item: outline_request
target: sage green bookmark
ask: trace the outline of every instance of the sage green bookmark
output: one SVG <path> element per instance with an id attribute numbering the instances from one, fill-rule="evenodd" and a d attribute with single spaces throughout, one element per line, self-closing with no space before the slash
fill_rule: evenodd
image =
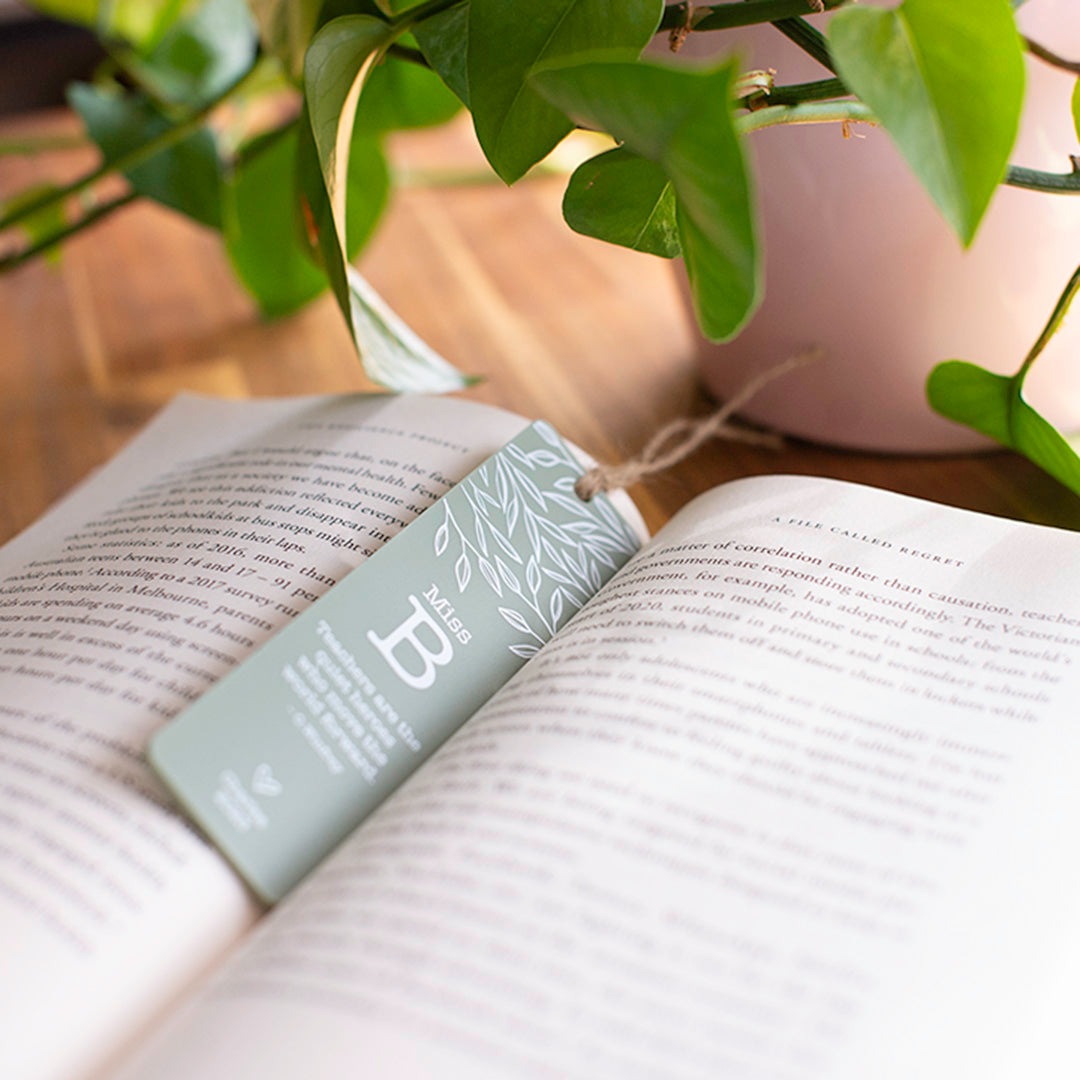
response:
<path id="1" fill-rule="evenodd" d="M 292 888 L 518 669 L 622 566 L 639 545 L 635 534 L 603 494 L 583 502 L 573 490 L 582 468 L 550 425 L 537 423 L 524 430 L 154 737 L 149 761 L 178 799 L 263 900 L 274 903 Z"/>

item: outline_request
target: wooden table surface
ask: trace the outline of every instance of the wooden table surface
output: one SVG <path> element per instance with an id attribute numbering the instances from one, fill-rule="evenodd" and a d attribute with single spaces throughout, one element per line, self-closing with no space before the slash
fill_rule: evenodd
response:
<path id="1" fill-rule="evenodd" d="M 216 236 L 156 206 L 137 202 L 68 244 L 58 265 L 34 262 L 0 278 L 0 542 L 29 523 L 87 472 L 113 454 L 176 390 L 187 389 L 239 396 L 348 391 L 367 387 L 333 302 L 325 296 L 292 318 L 264 324 L 231 273 Z M 528 179 L 509 191 L 491 182 L 434 187 L 415 182 L 398 191 L 377 238 L 362 257 L 361 269 L 396 310 L 437 350 L 464 369 L 488 378 L 468 396 L 552 421 L 563 433 L 603 460 L 622 460 L 669 419 L 710 408 L 696 381 L 693 338 L 667 263 L 576 236 L 562 223 L 559 206 L 564 180 Z M 1021 459 L 1003 453 L 925 458 L 862 454 L 791 442 L 780 452 L 715 441 L 678 466 L 632 491 L 653 530 L 693 495 L 733 477 L 768 472 L 810 473 L 855 480 L 991 513 L 1080 528 L 1080 502 Z M 396 167 L 413 172 L 477 160 L 465 128 L 400 136 L 392 145 Z M 95 161 L 92 151 L 78 149 L 25 158 L 0 158 L 0 201 L 33 179 L 74 177 Z M 0 134 L 72 130 L 65 115 L 39 115 L 3 122 Z"/>

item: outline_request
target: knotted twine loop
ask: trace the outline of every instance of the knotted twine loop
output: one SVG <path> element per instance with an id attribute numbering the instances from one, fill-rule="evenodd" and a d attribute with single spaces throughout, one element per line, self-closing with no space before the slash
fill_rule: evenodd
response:
<path id="1" fill-rule="evenodd" d="M 670 422 L 654 435 L 638 455 L 621 464 L 596 466 L 585 473 L 575 484 L 575 493 L 584 501 L 589 501 L 596 493 L 627 487 L 648 476 L 662 471 L 682 461 L 710 439 L 716 437 L 778 449 L 784 444 L 778 433 L 760 431 L 729 423 L 731 417 L 749 402 L 767 384 L 819 358 L 821 350 L 812 350 L 773 366 L 747 382 L 715 412 L 704 418 L 696 419 L 683 418 Z"/>

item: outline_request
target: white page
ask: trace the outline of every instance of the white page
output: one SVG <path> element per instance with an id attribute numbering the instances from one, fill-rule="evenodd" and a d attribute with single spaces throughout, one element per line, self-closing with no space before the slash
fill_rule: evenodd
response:
<path id="1" fill-rule="evenodd" d="M 228 866 L 175 813 L 142 760 L 143 748 L 153 731 L 524 425 L 518 416 L 463 401 L 355 396 L 244 403 L 187 397 L 176 401 L 131 447 L 40 522 L 0 551 L 0 1007 L 0 1075 L 6 1080 L 62 1080 L 84 1077 L 220 955 L 256 917 L 258 910 Z"/>
<path id="2" fill-rule="evenodd" d="M 1061 1058 L 1074 1028 L 1045 1022 L 1047 997 L 1076 984 L 1073 949 L 1080 899 L 1080 737 L 1074 717 L 1080 658 L 1080 597 L 1074 536 L 827 481 L 774 478 L 735 483 L 692 504 L 282 906 L 123 1075 L 124 1080 L 366 1074 L 413 1078 L 640 1077 L 1012 1080 L 1043 1037 L 1040 1079 L 1076 1076 L 1076 1057 Z"/>

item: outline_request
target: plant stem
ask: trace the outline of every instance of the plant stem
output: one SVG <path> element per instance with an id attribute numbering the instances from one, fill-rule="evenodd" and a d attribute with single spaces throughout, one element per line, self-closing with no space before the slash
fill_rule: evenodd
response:
<path id="1" fill-rule="evenodd" d="M 790 40 L 811 56 L 829 71 L 835 73 L 826 38 L 821 32 L 801 18 L 789 18 L 773 22 L 773 25 Z"/>
<path id="2" fill-rule="evenodd" d="M 1080 194 L 1080 171 L 1059 174 L 1010 165 L 1003 180 L 1006 185 L 1030 190 L 1061 194 Z"/>
<path id="3" fill-rule="evenodd" d="M 857 101 L 832 101 L 828 102 L 816 102 L 794 105 L 772 105 L 738 116 L 735 121 L 736 130 L 742 135 L 774 126 L 786 125 L 857 122 L 877 124 L 876 118 L 866 105 Z"/>
<path id="4" fill-rule="evenodd" d="M 1048 64 L 1076 75 L 1080 75 L 1080 62 L 1072 61 L 1065 59 L 1029 38 L 1025 37 L 1024 41 L 1028 49 L 1032 54 Z"/>
<path id="5" fill-rule="evenodd" d="M 124 172 L 138 166 L 156 154 L 176 144 L 200 127 L 209 114 L 233 94 L 250 75 L 249 70 L 216 98 L 184 120 L 137 147 L 112 159 L 106 159 L 99 166 L 68 184 L 21 206 L 0 218 L 0 231 L 5 230 L 44 208 L 59 202 L 89 187 L 104 177 L 115 172 Z"/>
<path id="6" fill-rule="evenodd" d="M 1013 379 L 1022 382 L 1028 371 L 1063 321 L 1074 298 L 1080 290 L 1080 268 L 1079 266 L 1070 279 L 1065 289 L 1059 298 L 1049 320 Z"/>
<path id="7" fill-rule="evenodd" d="M 810 0 L 740 0 L 720 4 L 696 6 L 693 11 L 690 30 L 696 31 L 711 31 L 775 21 L 811 13 L 816 9 Z M 686 26 L 686 6 L 685 1 L 666 5 L 658 31 L 664 31 Z M 845 4 L 850 0 L 823 0 L 825 9 L 831 9 Z"/>
<path id="8" fill-rule="evenodd" d="M 769 105 L 793 105 L 805 102 L 826 100 L 850 95 L 852 93 L 838 77 L 808 83 L 784 85 L 775 87 L 760 100 Z"/>
<path id="9" fill-rule="evenodd" d="M 388 55 L 417 65 L 426 68 L 430 68 L 430 65 L 420 50 L 395 42 L 388 47 L 387 52 Z"/>
<path id="10" fill-rule="evenodd" d="M 108 215 L 130 203 L 138 197 L 137 193 L 129 192 L 113 200 L 93 208 L 74 224 L 42 240 L 19 252 L 0 258 L 0 274 L 10 271 L 72 236 L 98 222 Z"/>
<path id="11" fill-rule="evenodd" d="M 92 145 L 86 137 L 77 135 L 69 136 L 30 136 L 19 138 L 0 139 L 0 156 L 23 155 L 30 155 L 43 152 L 79 149 Z"/>

